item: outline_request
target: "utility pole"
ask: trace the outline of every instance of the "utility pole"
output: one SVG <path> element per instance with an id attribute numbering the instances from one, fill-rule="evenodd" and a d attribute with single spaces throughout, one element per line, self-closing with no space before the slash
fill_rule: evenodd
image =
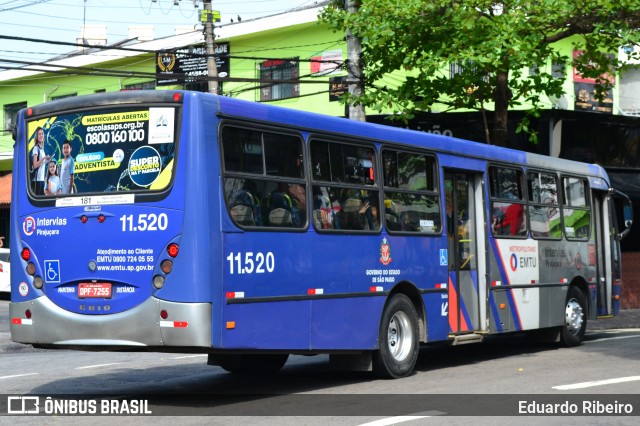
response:
<path id="1" fill-rule="evenodd" d="M 353 35 L 349 29 L 347 29 L 347 41 L 348 87 L 350 95 L 358 97 L 362 95 L 364 91 L 364 82 L 361 64 L 361 42 L 360 38 Z M 364 107 L 362 104 L 356 105 L 349 103 L 348 118 L 352 120 L 366 121 Z M 355 0 L 345 0 L 348 13 L 358 13 L 358 7 Z"/>
<path id="2" fill-rule="evenodd" d="M 203 0 L 204 6 L 204 10 L 206 14 L 206 20 L 204 23 L 205 39 L 207 59 L 208 77 L 208 83 L 209 93 L 218 94 L 218 84 L 217 77 L 218 77 L 216 60 L 215 55 L 214 36 L 213 32 L 214 24 L 214 19 L 212 11 L 212 0 Z"/>

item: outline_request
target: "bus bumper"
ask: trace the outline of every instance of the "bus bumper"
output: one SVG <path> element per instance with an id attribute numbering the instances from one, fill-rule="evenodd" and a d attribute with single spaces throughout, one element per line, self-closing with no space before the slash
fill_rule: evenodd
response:
<path id="1" fill-rule="evenodd" d="M 212 313 L 210 303 L 182 303 L 170 302 L 151 297 L 141 304 L 125 312 L 103 315 L 84 315 L 69 312 L 60 308 L 44 296 L 27 302 L 11 303 L 9 308 L 11 337 L 14 342 L 41 345 L 78 348 L 92 350 L 107 350 L 119 348 L 133 350 L 154 347 L 160 350 L 171 347 L 191 347 L 212 348 L 211 335 Z M 164 310 L 169 314 L 167 320 L 162 320 L 159 313 Z M 32 314 L 27 318 L 27 310 Z"/>

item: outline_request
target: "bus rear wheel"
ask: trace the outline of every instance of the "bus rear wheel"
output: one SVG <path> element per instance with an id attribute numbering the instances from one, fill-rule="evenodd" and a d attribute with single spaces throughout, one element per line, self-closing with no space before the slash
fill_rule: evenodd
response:
<path id="1" fill-rule="evenodd" d="M 216 365 L 231 373 L 240 374 L 250 374 L 265 375 L 274 374 L 281 370 L 288 358 L 289 354 L 211 354 L 209 364 Z"/>
<path id="2" fill-rule="evenodd" d="M 576 287 L 573 286 L 569 288 L 565 309 L 564 323 L 561 329 L 561 340 L 564 345 L 568 347 L 579 345 L 582 341 L 586 332 L 587 320 L 586 316 L 587 310 L 586 300 L 583 292 Z"/>
<path id="3" fill-rule="evenodd" d="M 379 349 L 373 353 L 373 367 L 376 374 L 384 378 L 400 378 L 409 375 L 413 370 L 417 361 L 419 349 L 418 336 L 418 322 L 416 310 L 413 304 L 405 294 L 396 294 L 389 300 L 384 309 L 379 331 Z"/>

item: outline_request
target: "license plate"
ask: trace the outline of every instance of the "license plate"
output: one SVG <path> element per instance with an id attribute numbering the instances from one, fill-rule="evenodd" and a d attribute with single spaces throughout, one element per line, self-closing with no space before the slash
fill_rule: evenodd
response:
<path id="1" fill-rule="evenodd" d="M 78 287 L 78 297 L 82 299 L 83 298 L 111 298 L 112 294 L 112 283 L 80 283 Z"/>

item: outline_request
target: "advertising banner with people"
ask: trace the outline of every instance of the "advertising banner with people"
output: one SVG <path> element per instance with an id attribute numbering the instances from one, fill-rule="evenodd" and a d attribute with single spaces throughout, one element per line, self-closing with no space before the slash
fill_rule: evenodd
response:
<path id="1" fill-rule="evenodd" d="M 35 195 L 45 195 L 62 196 L 70 194 L 151 190 L 161 190 L 166 188 L 171 180 L 176 140 L 176 109 L 171 107 L 143 108 L 135 108 L 80 112 L 37 119 L 28 123 L 28 166 Z"/>

